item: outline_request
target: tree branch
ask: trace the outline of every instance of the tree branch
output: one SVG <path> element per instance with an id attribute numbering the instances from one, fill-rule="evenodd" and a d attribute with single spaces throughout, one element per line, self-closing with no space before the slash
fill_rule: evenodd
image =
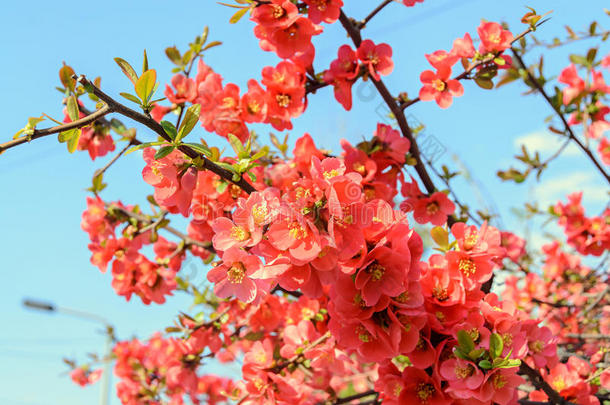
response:
<path id="1" fill-rule="evenodd" d="M 385 0 L 380 4 L 375 8 L 375 9 L 371 11 L 371 13 L 364 18 L 364 19 L 357 23 L 357 28 L 359 29 L 363 29 L 370 20 L 378 13 L 384 8 L 388 5 L 394 1 L 392 0 Z"/>
<path id="2" fill-rule="evenodd" d="M 77 81 L 83 84 L 86 88 L 90 88 L 93 94 L 108 105 L 111 110 L 127 117 L 146 126 L 171 144 L 171 139 L 160 124 L 150 117 L 129 108 L 121 104 L 105 93 L 82 75 L 77 78 Z M 204 168 L 211 171 L 226 180 L 238 186 L 247 193 L 256 192 L 255 188 L 242 177 L 237 181 L 233 181 L 233 175 L 234 173 L 217 165 L 206 157 L 187 146 L 182 145 L 177 148 L 186 155 L 193 159 L 200 158 L 203 163 Z"/>
<path id="3" fill-rule="evenodd" d="M 34 129 L 32 135 L 26 135 L 2 144 L 0 144 L 0 154 L 6 150 L 30 141 L 35 139 L 77 128 L 81 128 L 90 124 L 113 111 L 112 107 L 106 105 L 100 109 L 78 120 L 54 127 L 43 129 Z"/>
<path id="4" fill-rule="evenodd" d="M 422 160 L 418 145 L 408 124 L 405 116 L 399 105 L 385 85 L 382 80 L 376 80 L 371 77 L 372 82 L 394 116 L 402 133 L 410 142 L 410 152 L 416 161 L 415 169 L 424 185 L 428 193 L 433 193 L 436 189 L 434 184 L 430 177 Z M 360 31 L 344 13 L 342 9 L 339 18 L 342 25 L 347 32 L 357 49 L 362 41 Z"/>
<path id="5" fill-rule="evenodd" d="M 562 405 L 566 405 L 573 404 L 569 402 L 559 395 L 559 393 L 552 388 L 542 377 L 537 370 L 533 369 L 522 360 L 519 370 L 519 374 L 527 375 L 530 381 L 537 389 L 542 390 L 546 394 L 549 399 L 549 404 Z"/>
<path id="6" fill-rule="evenodd" d="M 207 250 L 212 253 L 216 253 L 213 247 L 206 243 L 196 240 L 172 227 L 168 226 L 164 226 L 163 229 L 172 234 L 183 240 L 185 244 L 190 245 L 197 246 Z M 121 213 L 129 217 L 131 217 L 144 224 L 148 226 L 156 222 L 144 215 L 134 212 L 122 207 L 112 204 L 105 203 L 106 210 L 110 209 Z"/>
<path id="7" fill-rule="evenodd" d="M 578 146 L 586 155 L 596 167 L 609 184 L 610 182 L 610 176 L 604 169 L 593 154 L 576 136 L 567 120 L 561 111 L 556 107 L 544 88 L 537 79 L 526 66 L 519 52 L 515 48 L 511 48 L 512 53 L 525 70 L 529 79 L 534 87 L 542 96 L 560 119 L 564 126 L 565 131 L 567 132 L 570 139 L 575 142 Z"/>

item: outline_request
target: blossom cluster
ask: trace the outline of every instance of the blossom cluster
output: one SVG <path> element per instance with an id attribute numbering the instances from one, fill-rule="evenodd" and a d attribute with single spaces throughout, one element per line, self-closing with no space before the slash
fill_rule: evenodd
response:
<path id="1" fill-rule="evenodd" d="M 571 113 L 568 121 L 570 125 L 583 124 L 585 136 L 592 140 L 599 140 L 598 147 L 598 152 L 602 160 L 606 165 L 610 165 L 610 143 L 605 133 L 610 130 L 610 122 L 605 118 L 610 112 L 610 107 L 603 101 L 610 92 L 610 86 L 606 84 L 602 71 L 588 66 L 585 78 L 581 77 L 576 64 L 572 63 L 563 69 L 558 77 L 558 81 L 566 86 L 562 90 L 562 100 L 564 105 L 570 108 Z M 610 54 L 600 61 L 602 67 L 609 67 Z"/>
<path id="2" fill-rule="evenodd" d="M 477 69 L 482 69 L 491 66 L 495 68 L 508 68 L 512 62 L 511 57 L 502 53 L 510 47 L 514 37 L 511 32 L 504 29 L 499 23 L 483 21 L 477 30 L 480 40 L 479 50 L 475 50 L 470 34 L 466 33 L 463 38 L 458 38 L 454 41 L 452 49 L 448 52 L 444 50 L 438 50 L 425 56 L 428 61 L 436 71 L 426 70 L 420 74 L 420 79 L 423 85 L 419 93 L 419 98 L 423 101 L 435 100 L 440 108 L 448 108 L 452 103 L 452 99 L 463 95 L 464 89 L 459 81 L 451 77 L 453 66 L 461 59 L 464 66 L 468 66 L 472 63 L 477 63 Z"/>

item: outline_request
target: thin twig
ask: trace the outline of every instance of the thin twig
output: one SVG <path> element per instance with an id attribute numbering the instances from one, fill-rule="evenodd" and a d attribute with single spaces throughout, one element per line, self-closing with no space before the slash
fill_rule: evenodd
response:
<path id="1" fill-rule="evenodd" d="M 26 135 L 2 144 L 0 144 L 0 154 L 6 150 L 30 141 L 36 139 L 50 135 L 59 133 L 76 128 L 81 128 L 90 124 L 102 117 L 113 112 L 112 106 L 106 105 L 100 109 L 78 120 L 54 127 L 43 129 L 34 129 L 32 135 Z"/>
<path id="2" fill-rule="evenodd" d="M 513 54 L 517 60 L 523 67 L 530 81 L 535 88 L 542 96 L 560 119 L 564 126 L 565 130 L 568 134 L 570 139 L 575 142 L 578 146 L 587 156 L 606 180 L 610 184 L 610 176 L 604 169 L 593 154 L 576 136 L 564 115 L 555 105 L 543 87 L 527 67 L 524 62 L 521 55 L 515 48 L 511 48 Z"/>
<path id="3" fill-rule="evenodd" d="M 83 75 L 75 78 L 87 88 L 91 89 L 93 94 L 108 105 L 111 110 L 127 117 L 146 126 L 171 144 L 172 140 L 159 123 L 150 117 L 133 110 L 121 104 L 105 93 L 91 82 Z M 241 176 L 236 182 L 233 178 L 234 173 L 217 165 L 206 157 L 187 146 L 182 145 L 177 148 L 189 157 L 195 159 L 200 158 L 203 168 L 209 170 L 218 175 L 222 178 L 238 186 L 248 194 L 257 190 Z"/>

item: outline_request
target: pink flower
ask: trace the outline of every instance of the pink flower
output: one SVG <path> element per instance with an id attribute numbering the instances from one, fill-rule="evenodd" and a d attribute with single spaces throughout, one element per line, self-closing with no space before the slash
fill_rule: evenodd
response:
<path id="1" fill-rule="evenodd" d="M 558 78 L 558 82 L 568 85 L 563 91 L 563 102 L 566 106 L 568 104 L 582 92 L 585 90 L 585 83 L 583 79 L 579 76 L 574 64 L 570 64 L 569 66 L 563 69 Z"/>
<path id="2" fill-rule="evenodd" d="M 495 22 L 482 22 L 477 31 L 481 40 L 479 51 L 482 55 L 489 53 L 497 53 L 502 52 L 510 47 L 513 40 L 513 35 L 510 31 L 503 29 L 501 25 Z"/>
<path id="3" fill-rule="evenodd" d="M 224 252 L 222 256 L 222 264 L 213 268 L 208 272 L 207 279 L 211 282 L 215 283 L 214 292 L 218 297 L 227 298 L 234 295 L 243 302 L 248 303 L 252 302 L 256 298 L 257 292 L 257 284 L 249 277 L 263 266 L 258 256 L 251 255 L 241 249 L 236 247 L 232 247 Z"/>
<path id="4" fill-rule="evenodd" d="M 440 108 L 448 108 L 452 103 L 452 98 L 462 96 L 464 91 L 463 87 L 459 81 L 450 78 L 451 74 L 451 68 L 447 66 L 443 66 L 435 72 L 428 70 L 421 73 L 420 78 L 423 85 L 419 93 L 419 98 L 423 101 L 428 101 L 435 100 Z"/>
<path id="5" fill-rule="evenodd" d="M 377 45 L 376 46 L 372 40 L 367 39 L 362 42 L 357 51 L 357 55 L 358 57 L 368 69 L 371 76 L 376 80 L 380 80 L 380 74 L 385 76 L 392 72 L 394 65 L 391 58 L 392 54 L 392 49 L 388 44 L 382 43 Z"/>

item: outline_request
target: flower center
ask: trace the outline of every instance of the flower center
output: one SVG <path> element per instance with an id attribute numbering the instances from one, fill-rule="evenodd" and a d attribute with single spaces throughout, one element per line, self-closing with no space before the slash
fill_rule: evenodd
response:
<path id="1" fill-rule="evenodd" d="M 252 215 L 254 220 L 257 225 L 264 223 L 269 213 L 269 211 L 266 204 L 262 203 L 263 204 L 258 204 L 253 207 L 252 210 Z"/>
<path id="2" fill-rule="evenodd" d="M 475 273 L 476 271 L 476 266 L 474 262 L 472 260 L 468 259 L 460 259 L 458 267 L 461 272 L 468 277 Z"/>
<path id="3" fill-rule="evenodd" d="M 372 274 L 372 277 L 373 281 L 379 281 L 383 276 L 385 272 L 385 268 L 381 265 L 376 262 L 374 262 L 366 268 L 366 271 L 371 274 Z"/>
<path id="4" fill-rule="evenodd" d="M 473 366 L 469 364 L 464 367 L 456 366 L 454 370 L 456 376 L 460 379 L 464 379 L 467 377 L 471 376 L 474 370 Z"/>
<path id="5" fill-rule="evenodd" d="M 371 340 L 371 336 L 367 330 L 361 325 L 359 325 L 356 329 L 356 333 L 360 341 L 364 342 L 365 343 L 369 342 Z"/>
<path id="6" fill-rule="evenodd" d="M 428 215 L 432 215 L 436 214 L 439 210 L 439 206 L 437 202 L 432 202 L 426 205 L 426 211 Z"/>
<path id="7" fill-rule="evenodd" d="M 446 89 L 446 85 L 445 82 L 439 79 L 435 79 L 432 84 L 433 88 L 439 92 L 441 92 L 445 90 Z"/>
<path id="8" fill-rule="evenodd" d="M 506 378 L 502 375 L 498 373 L 497 373 L 493 376 L 492 383 L 495 389 L 499 389 L 503 388 L 506 384 L 507 382 Z"/>
<path id="9" fill-rule="evenodd" d="M 427 403 L 429 398 L 433 396 L 435 392 L 435 389 L 433 385 L 429 383 L 420 383 L 417 387 L 417 392 L 416 390 L 417 395 L 420 400 L 421 403 Z"/>
<path id="10" fill-rule="evenodd" d="M 245 270 L 244 265 L 240 262 L 236 262 L 231 266 L 227 272 L 227 277 L 230 283 L 234 284 L 238 284 L 242 282 L 242 281 L 245 276 Z"/>
<path id="11" fill-rule="evenodd" d="M 288 95 L 282 94 L 278 94 L 277 96 L 276 94 L 276 99 L 278 106 L 285 108 L 289 106 L 291 99 L 292 98 Z"/>
<path id="12" fill-rule="evenodd" d="M 539 353 L 543 350 L 544 346 L 544 344 L 542 341 L 538 340 L 534 341 L 536 342 L 530 342 L 528 345 L 529 348 L 535 353 Z"/>
<path id="13" fill-rule="evenodd" d="M 448 299 L 448 294 L 447 289 L 439 285 L 437 285 L 433 288 L 432 292 L 433 296 L 439 301 L 444 301 Z"/>
<path id="14" fill-rule="evenodd" d="M 249 234 L 245 229 L 240 226 L 234 226 L 231 230 L 231 237 L 236 240 L 241 242 L 246 240 L 249 238 Z"/>
<path id="15" fill-rule="evenodd" d="M 302 225 L 295 221 L 296 222 L 292 222 L 289 226 L 289 234 L 293 239 L 298 240 L 304 239 L 307 235 L 307 231 Z"/>

